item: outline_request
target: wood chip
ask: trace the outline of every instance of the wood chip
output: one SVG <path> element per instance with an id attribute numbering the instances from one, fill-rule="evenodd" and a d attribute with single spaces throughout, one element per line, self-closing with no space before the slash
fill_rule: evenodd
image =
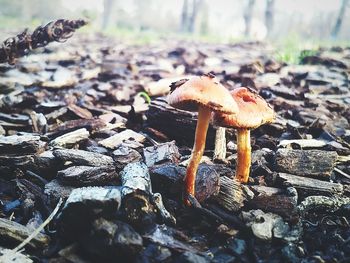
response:
<path id="1" fill-rule="evenodd" d="M 142 143 L 146 139 L 145 136 L 134 131 L 129 129 L 127 129 L 106 139 L 100 141 L 99 144 L 107 148 L 115 149 L 116 148 L 120 146 L 124 141 L 131 140 Z"/>
<path id="2" fill-rule="evenodd" d="M 306 194 L 309 195 L 320 194 L 318 195 L 342 194 L 344 190 L 342 184 L 323 181 L 311 178 L 308 178 L 285 173 L 278 173 L 278 178 L 280 178 L 284 184 L 291 185 L 297 189 L 298 190 L 300 190 Z"/>
<path id="3" fill-rule="evenodd" d="M 114 165 L 113 158 L 109 156 L 93 152 L 86 151 L 82 150 L 70 149 L 57 149 L 53 151 L 53 155 L 62 161 L 69 161 L 76 165 L 98 166 L 112 166 Z"/>
<path id="4" fill-rule="evenodd" d="M 275 156 L 275 167 L 276 171 L 280 172 L 284 172 L 297 175 L 304 176 L 310 176 L 318 178 L 329 178 L 334 168 L 338 156 L 335 151 L 306 150 L 279 149 L 278 149 Z"/>
<path id="5" fill-rule="evenodd" d="M 51 147 L 52 146 L 71 147 L 80 142 L 83 140 L 88 139 L 90 134 L 85 128 L 81 128 L 83 129 L 80 129 L 70 132 L 58 137 L 50 142 Z"/>
<path id="6" fill-rule="evenodd" d="M 23 242 L 32 232 L 31 230 L 24 226 L 18 223 L 2 218 L 0 218 L 0 236 L 2 240 L 5 240 L 18 243 Z M 42 248 L 47 246 L 50 240 L 49 236 L 45 235 L 46 234 L 39 233 L 38 235 L 31 240 L 28 244 L 28 246 L 34 249 Z"/>

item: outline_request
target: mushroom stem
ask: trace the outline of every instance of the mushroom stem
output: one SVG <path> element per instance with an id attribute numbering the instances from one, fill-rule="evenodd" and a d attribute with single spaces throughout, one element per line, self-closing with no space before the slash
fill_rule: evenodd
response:
<path id="1" fill-rule="evenodd" d="M 225 135 L 226 131 L 226 128 L 222 127 L 218 127 L 216 131 L 215 144 L 213 160 L 224 162 L 226 157 L 226 139 Z"/>
<path id="2" fill-rule="evenodd" d="M 195 196 L 195 183 L 196 175 L 199 164 L 204 152 L 206 141 L 207 131 L 209 124 L 211 114 L 211 110 L 203 106 L 199 106 L 198 115 L 198 119 L 196 128 L 195 139 L 192 153 L 190 161 L 188 165 L 185 179 L 185 191 L 187 195 L 185 195 L 185 204 L 189 206 L 188 198 L 188 194 Z"/>
<path id="3" fill-rule="evenodd" d="M 247 183 L 248 181 L 251 163 L 251 155 L 250 134 L 250 130 L 248 129 L 240 128 L 242 129 L 237 129 L 237 159 L 236 176 L 237 180 L 243 183 Z"/>

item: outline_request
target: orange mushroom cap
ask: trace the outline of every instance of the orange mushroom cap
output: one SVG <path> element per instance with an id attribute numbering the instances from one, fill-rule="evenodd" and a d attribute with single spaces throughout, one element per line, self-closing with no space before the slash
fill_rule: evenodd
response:
<path id="1" fill-rule="evenodd" d="M 230 96 L 230 92 L 217 80 L 214 75 L 210 74 L 205 74 L 207 75 L 197 76 L 192 78 L 188 80 L 182 80 L 171 85 L 176 89 L 168 96 L 168 103 L 172 106 L 184 110 L 193 111 L 197 111 L 199 105 L 209 108 L 214 111 L 217 112 L 233 114 L 238 112 L 238 107 L 234 99 Z"/>
<path id="2" fill-rule="evenodd" d="M 239 110 L 238 114 L 224 114 L 216 112 L 213 117 L 215 124 L 219 126 L 239 128 L 253 129 L 258 127 L 263 124 L 272 122 L 275 116 L 273 108 L 260 96 L 254 91 L 244 87 L 234 89 L 231 93 L 232 98 L 234 99 L 238 106 Z"/>

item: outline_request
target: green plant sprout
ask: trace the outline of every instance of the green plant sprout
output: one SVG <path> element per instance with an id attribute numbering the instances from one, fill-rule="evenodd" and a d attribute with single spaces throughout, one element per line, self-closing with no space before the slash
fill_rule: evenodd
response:
<path id="1" fill-rule="evenodd" d="M 151 103 L 151 99 L 147 92 L 143 91 L 142 92 L 138 92 L 136 96 L 140 96 L 145 98 L 146 101 L 149 105 Z"/>

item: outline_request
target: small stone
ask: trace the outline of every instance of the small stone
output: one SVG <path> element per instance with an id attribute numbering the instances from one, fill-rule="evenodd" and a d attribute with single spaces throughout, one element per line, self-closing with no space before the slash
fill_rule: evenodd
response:
<path id="1" fill-rule="evenodd" d="M 247 226 L 251 227 L 253 234 L 260 239 L 265 240 L 270 240 L 274 238 L 282 239 L 288 242 L 296 241 L 299 240 L 301 233 L 300 228 L 296 225 L 290 228 L 288 224 L 284 222 L 281 216 L 271 213 L 265 213 L 261 210 L 251 210 L 248 212 L 242 212 L 242 216 L 244 221 L 245 221 Z"/>
<path id="2" fill-rule="evenodd" d="M 256 223 L 251 226 L 252 231 L 255 236 L 263 240 L 270 240 L 272 239 L 272 235 L 273 221 L 269 220 L 266 222 L 260 223 Z"/>

